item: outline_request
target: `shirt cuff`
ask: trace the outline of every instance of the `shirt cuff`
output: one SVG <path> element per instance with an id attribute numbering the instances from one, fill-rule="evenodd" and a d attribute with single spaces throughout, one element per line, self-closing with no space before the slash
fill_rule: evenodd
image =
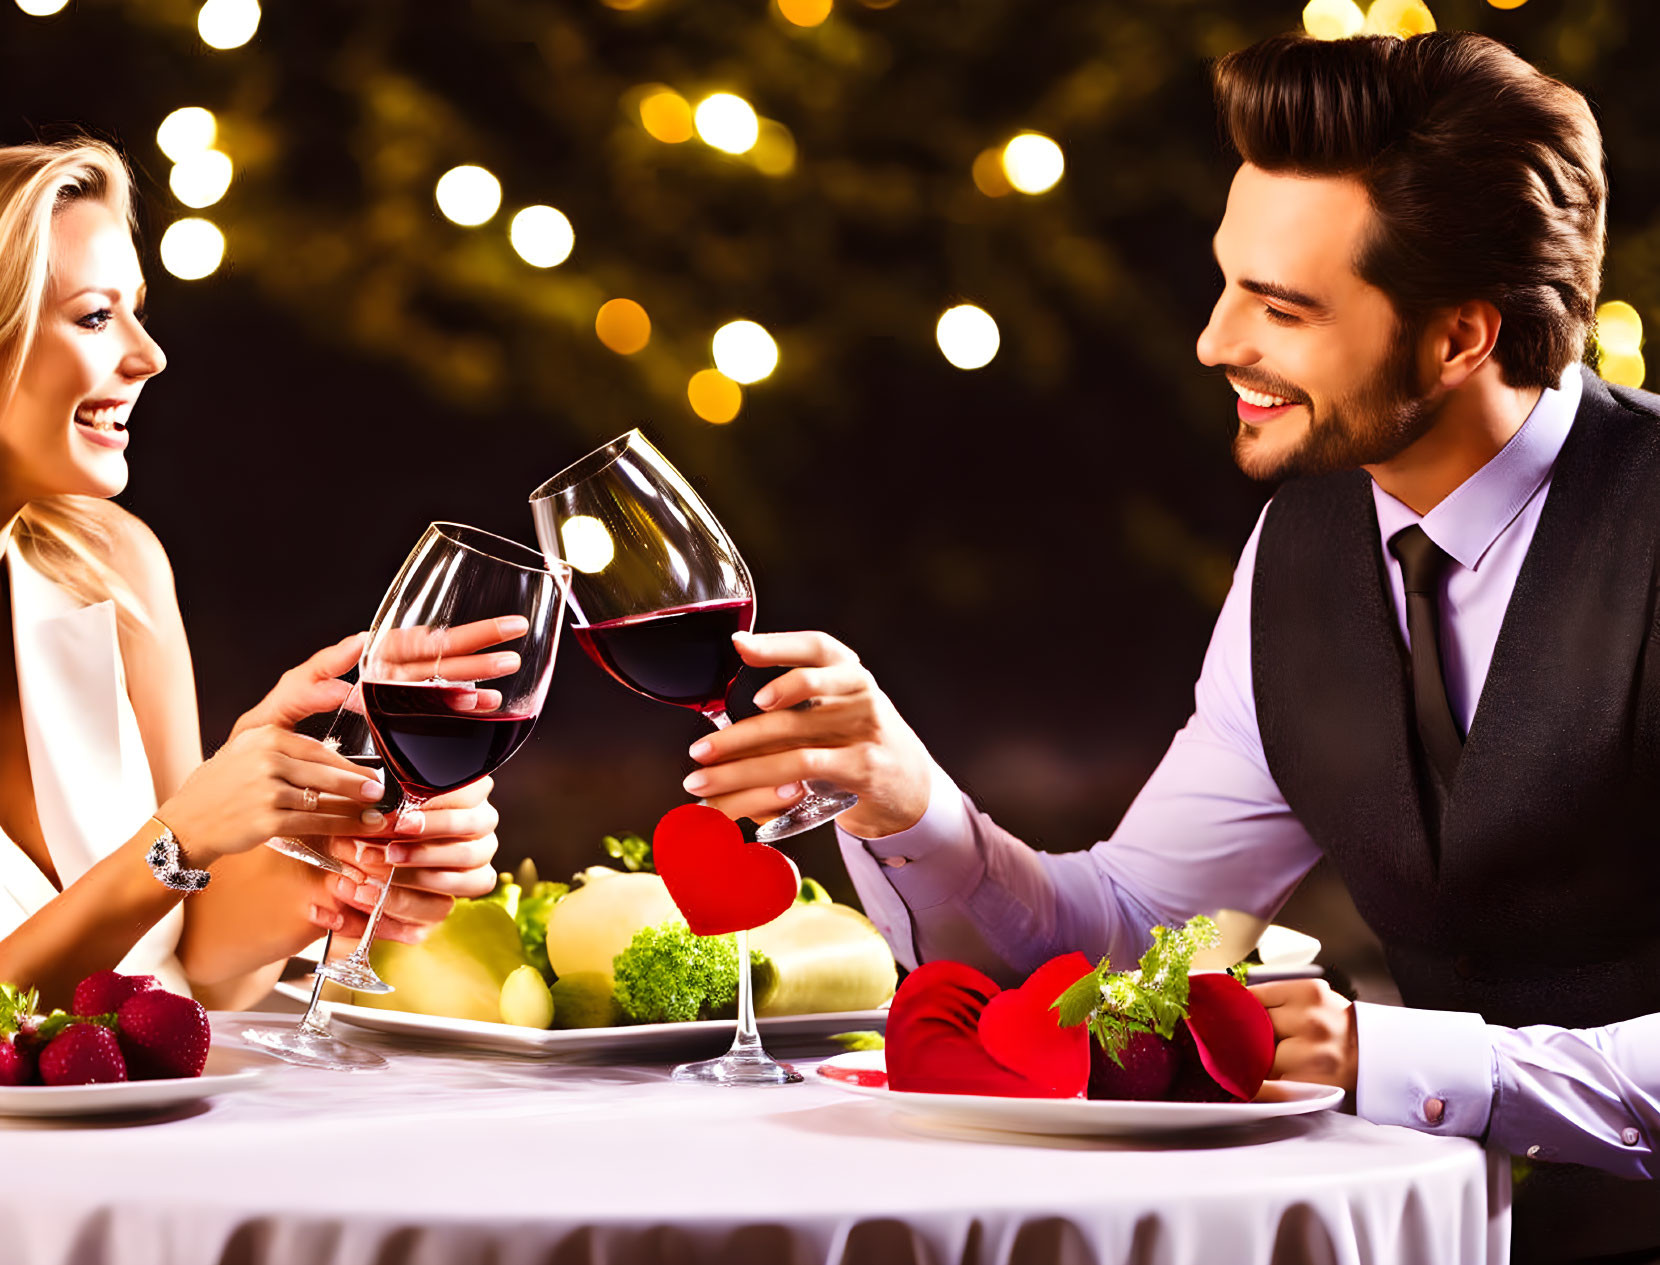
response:
<path id="1" fill-rule="evenodd" d="M 969 836 L 967 817 L 962 794 L 948 774 L 936 763 L 931 762 L 929 800 L 923 816 L 910 828 L 875 839 L 863 839 L 837 827 L 843 835 L 858 842 L 869 854 L 886 863 L 898 862 L 902 864 L 922 859 L 953 845 L 960 846 Z"/>
<path id="2" fill-rule="evenodd" d="M 1359 1055 L 1356 1101 L 1357 1115 L 1374 1123 L 1399 1125 L 1423 1131 L 1478 1138 L 1488 1129 L 1495 1090 L 1494 1058 L 1486 1023 L 1474 1013 L 1410 1009 L 1405 1007 L 1357 1002 L 1353 1004 Z"/>
<path id="3" fill-rule="evenodd" d="M 881 871 L 912 911 L 926 910 L 962 898 L 977 885 L 985 873 L 964 796 L 951 778 L 936 764 L 932 764 L 929 802 L 921 819 L 908 829 L 873 840 L 863 840 L 837 827 L 845 848 L 850 844 L 859 847 L 880 863 Z"/>

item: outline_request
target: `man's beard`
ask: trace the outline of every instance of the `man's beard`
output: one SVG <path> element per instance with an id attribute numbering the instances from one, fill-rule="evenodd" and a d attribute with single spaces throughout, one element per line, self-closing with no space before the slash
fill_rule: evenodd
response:
<path id="1" fill-rule="evenodd" d="M 1247 370 L 1230 370 L 1227 376 L 1247 387 L 1299 400 L 1312 413 L 1308 429 L 1296 447 L 1274 459 L 1261 455 L 1253 439 L 1260 430 L 1241 421 L 1234 442 L 1234 459 L 1246 476 L 1267 483 L 1384 463 L 1398 455 L 1430 430 L 1438 413 L 1431 399 L 1422 391 L 1416 365 L 1417 331 L 1399 320 L 1388 354 L 1373 376 L 1347 398 L 1317 412 L 1306 394 L 1286 390 L 1283 385 L 1257 384 Z"/>

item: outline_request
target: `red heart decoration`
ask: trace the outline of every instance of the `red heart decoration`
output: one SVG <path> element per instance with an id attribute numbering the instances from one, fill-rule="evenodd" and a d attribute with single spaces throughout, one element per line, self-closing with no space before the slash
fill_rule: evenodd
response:
<path id="1" fill-rule="evenodd" d="M 1272 1022 L 1260 1000 L 1229 973 L 1206 973 L 1190 975 L 1187 1025 L 1193 1037 L 1202 1066 L 1216 1083 L 1241 1101 L 1254 1100 L 1272 1066 L 1275 1044 Z"/>
<path id="2" fill-rule="evenodd" d="M 1090 1038 L 1087 1024 L 1063 1029 L 1052 1003 L 1068 988 L 1094 968 L 1086 956 L 1078 951 L 1051 960 L 1033 973 L 1019 989 L 1001 991 L 987 1002 L 978 1024 L 978 1034 L 984 1049 L 995 1061 L 1057 1097 L 1075 1097 L 1083 1095 L 1090 1075 Z"/>
<path id="3" fill-rule="evenodd" d="M 689 803 L 673 809 L 659 821 L 652 839 L 654 866 L 691 930 L 698 935 L 714 935 L 756 928 L 778 917 L 794 902 L 800 889 L 800 875 L 793 861 L 774 848 L 744 840 L 740 828 L 716 808 Z"/>

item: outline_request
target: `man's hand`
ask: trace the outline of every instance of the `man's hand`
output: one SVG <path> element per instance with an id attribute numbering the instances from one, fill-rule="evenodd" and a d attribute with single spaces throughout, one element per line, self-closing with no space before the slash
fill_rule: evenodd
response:
<path id="1" fill-rule="evenodd" d="M 1292 980 L 1254 985 L 1250 989 L 1268 1010 L 1277 1042 L 1270 1077 L 1338 1086 L 1351 1096 L 1357 1087 L 1358 1045 L 1352 1003 L 1335 992 L 1322 980 Z"/>
<path id="2" fill-rule="evenodd" d="M 931 765 L 926 750 L 850 649 L 823 632 L 737 634 L 733 640 L 744 661 L 751 666 L 788 666 L 794 669 L 763 687 L 754 698 L 762 712 L 696 742 L 689 753 L 705 767 L 687 777 L 684 789 L 734 818 L 746 816 L 761 822 L 777 815 L 803 796 L 802 781 L 817 778 L 858 794 L 860 803 L 837 820 L 849 831 L 864 838 L 878 838 L 913 826 L 927 809 Z"/>
<path id="3" fill-rule="evenodd" d="M 244 731 L 267 725 L 290 730 L 300 720 L 317 713 L 335 711 L 345 702 L 353 687 L 339 677 L 356 665 L 368 634 L 359 632 L 319 651 L 302 663 L 284 673 L 263 700 L 237 720 L 229 737 L 234 739 Z"/>

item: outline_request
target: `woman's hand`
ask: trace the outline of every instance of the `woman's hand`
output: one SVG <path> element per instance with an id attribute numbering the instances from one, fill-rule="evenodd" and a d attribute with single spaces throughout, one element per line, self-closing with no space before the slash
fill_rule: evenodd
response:
<path id="1" fill-rule="evenodd" d="M 488 777 L 429 801 L 419 811 L 407 811 L 374 833 L 359 829 L 358 837 L 327 840 L 327 851 L 352 868 L 357 877 L 333 877 L 310 919 L 315 925 L 354 937 L 362 932 L 389 867 L 396 866 L 395 878 L 377 935 L 410 943 L 421 939 L 448 914 L 456 899 L 486 895 L 494 887 L 497 813 L 487 798 L 494 782 Z"/>
<path id="2" fill-rule="evenodd" d="M 189 775 L 182 787 L 157 810 L 156 816 L 174 831 L 189 865 L 203 867 L 222 857 L 251 849 L 274 835 L 336 835 L 365 830 L 365 810 L 371 814 L 367 820 L 378 824 L 383 818 L 366 807 L 380 798 L 384 788 L 378 779 L 366 779 L 362 768 L 315 740 L 272 725 L 245 730 Z"/>
<path id="3" fill-rule="evenodd" d="M 301 720 L 318 713 L 336 711 L 346 700 L 353 687 L 339 677 L 357 665 L 368 635 L 359 631 L 317 652 L 302 663 L 284 673 L 263 700 L 238 719 L 231 731 L 232 740 L 249 729 L 268 726 L 290 729 Z"/>
<path id="4" fill-rule="evenodd" d="M 754 699 L 764 714 L 742 720 L 693 744 L 689 754 L 705 766 L 685 779 L 685 790 L 731 816 L 764 821 L 784 811 L 803 795 L 802 780 L 818 778 L 857 794 L 860 802 L 837 820 L 847 831 L 864 838 L 878 838 L 914 826 L 928 806 L 931 764 L 927 751 L 850 649 L 823 632 L 736 634 L 733 641 L 744 661 L 752 666 L 793 666 L 793 670 L 762 687 Z"/>

